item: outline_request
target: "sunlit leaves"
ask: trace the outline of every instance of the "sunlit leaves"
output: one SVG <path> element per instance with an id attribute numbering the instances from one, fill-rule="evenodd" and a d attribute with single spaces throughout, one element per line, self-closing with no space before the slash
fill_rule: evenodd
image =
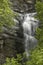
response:
<path id="1" fill-rule="evenodd" d="M 11 11 L 10 5 L 8 4 L 10 4 L 9 0 L 0 0 L 0 29 L 1 27 L 1 26 L 5 25 L 5 24 L 9 26 L 13 25 L 14 24 L 13 20 L 14 16 L 14 13 L 12 9 Z"/>
<path id="2" fill-rule="evenodd" d="M 2 65 L 20 65 L 22 64 L 18 63 L 18 61 L 14 58 L 9 59 L 11 58 L 7 58 L 6 61 L 7 62 Z"/>
<path id="3" fill-rule="evenodd" d="M 32 52 L 31 56 L 31 60 L 26 62 L 26 65 L 43 65 L 43 49 L 37 48 Z"/>
<path id="4" fill-rule="evenodd" d="M 38 1 L 36 4 L 36 6 L 37 16 L 40 21 L 43 21 L 43 2 Z"/>

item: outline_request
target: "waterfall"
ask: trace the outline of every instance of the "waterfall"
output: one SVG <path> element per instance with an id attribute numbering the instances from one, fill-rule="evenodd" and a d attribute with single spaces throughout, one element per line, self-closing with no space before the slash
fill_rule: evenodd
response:
<path id="1" fill-rule="evenodd" d="M 16 23 L 17 23 L 16 29 L 17 28 L 16 32 L 18 32 L 18 33 L 16 33 L 17 36 L 16 39 L 18 38 L 19 39 L 18 41 L 17 40 L 14 40 L 17 41 L 18 44 L 19 44 L 20 46 L 17 45 L 16 43 L 16 45 L 18 48 L 15 49 L 19 51 L 20 50 L 23 51 L 23 47 L 22 46 L 24 45 L 25 50 L 27 57 L 30 55 L 29 52 L 30 50 L 34 49 L 37 46 L 37 39 L 35 38 L 35 32 L 38 26 L 38 20 L 35 18 L 35 16 L 37 13 L 26 13 L 26 14 L 19 14 L 19 17 L 17 19 Z M 20 48 L 22 47 L 22 50 Z M 20 41 L 20 43 L 18 43 Z M 20 41 L 21 38 L 21 41 Z M 18 33 L 20 33 L 18 34 Z M 21 45 L 21 44 L 23 44 Z M 19 48 L 19 50 L 18 49 Z"/>
<path id="2" fill-rule="evenodd" d="M 25 51 L 27 56 L 29 56 L 29 52 L 30 50 L 35 48 L 37 44 L 37 39 L 34 37 L 36 29 L 38 26 L 38 20 L 35 19 L 34 16 L 36 13 L 28 13 L 30 14 L 26 14 L 24 15 L 24 19 L 22 25 L 23 26 L 25 41 L 24 39 L 25 44 L 24 42 L 25 46 Z"/>

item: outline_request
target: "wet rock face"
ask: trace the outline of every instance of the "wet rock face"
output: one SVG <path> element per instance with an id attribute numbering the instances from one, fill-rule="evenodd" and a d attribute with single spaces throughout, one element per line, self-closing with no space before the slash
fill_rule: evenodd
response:
<path id="1" fill-rule="evenodd" d="M 37 0 L 11 0 L 13 3 L 13 10 L 20 13 L 27 12 L 32 11 L 30 10 L 34 11 L 35 10 L 34 5 L 36 1 Z"/>
<path id="2" fill-rule="evenodd" d="M 16 31 L 15 34 L 16 32 L 15 44 L 15 49 L 17 52 L 18 53 L 23 53 L 25 51 L 24 48 L 24 36 L 23 32 L 22 21 L 24 21 L 20 18 L 22 17 L 18 18 L 20 17 L 17 18 L 18 22 L 16 26 L 18 28 L 14 30 Z"/>

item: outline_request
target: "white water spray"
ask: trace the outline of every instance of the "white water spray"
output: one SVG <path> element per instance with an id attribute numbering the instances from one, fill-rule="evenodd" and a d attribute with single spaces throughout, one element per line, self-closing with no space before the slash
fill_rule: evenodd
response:
<path id="1" fill-rule="evenodd" d="M 33 47 L 34 49 L 37 44 L 37 41 L 35 37 L 34 38 L 35 31 L 38 26 L 38 20 L 35 19 L 34 16 L 36 13 L 32 13 L 28 14 L 25 14 L 23 24 L 22 23 L 24 31 L 25 43 L 25 51 L 27 56 L 29 56 L 29 50 L 33 49 Z"/>

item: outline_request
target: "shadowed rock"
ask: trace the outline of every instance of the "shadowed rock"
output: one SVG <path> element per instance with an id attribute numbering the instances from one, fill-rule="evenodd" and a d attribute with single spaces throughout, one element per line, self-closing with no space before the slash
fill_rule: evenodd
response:
<path id="1" fill-rule="evenodd" d="M 16 12 L 22 13 L 27 12 L 34 12 L 35 10 L 35 6 L 36 0 L 11 0 L 13 3 L 12 7 L 13 5 L 13 10 Z"/>

